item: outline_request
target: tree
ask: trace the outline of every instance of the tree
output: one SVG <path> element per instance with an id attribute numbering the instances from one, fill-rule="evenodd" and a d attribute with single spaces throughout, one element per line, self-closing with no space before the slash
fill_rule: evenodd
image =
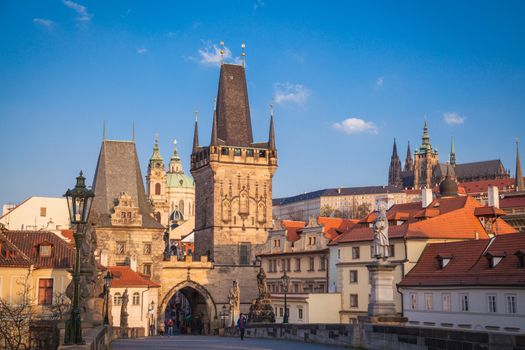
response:
<path id="1" fill-rule="evenodd" d="M 3 344 L 0 342 L 0 346 L 4 347 L 10 350 L 25 350 L 30 349 L 30 322 L 32 321 L 34 312 L 32 303 L 28 299 L 30 287 L 24 282 L 24 287 L 20 293 L 20 301 L 18 304 L 14 303 L 10 303 L 6 300 L 0 298 L 0 339 L 3 339 Z"/>
<path id="2" fill-rule="evenodd" d="M 357 218 L 362 218 L 369 214 L 371 210 L 371 207 L 369 203 L 363 203 L 359 205 L 357 209 Z"/>
<path id="3" fill-rule="evenodd" d="M 320 216 L 323 217 L 329 217 L 333 215 L 334 209 L 328 205 L 326 205 L 320 208 Z"/>

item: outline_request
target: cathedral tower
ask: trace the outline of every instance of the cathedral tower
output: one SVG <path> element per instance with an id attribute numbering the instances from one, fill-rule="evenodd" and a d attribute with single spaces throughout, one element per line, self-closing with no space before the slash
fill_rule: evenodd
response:
<path id="1" fill-rule="evenodd" d="M 220 72 L 217 100 L 213 115 L 212 134 L 209 146 L 199 146 L 197 124 L 195 126 L 193 153 L 191 157 L 191 172 L 195 180 L 195 255 L 200 256 L 208 255 L 217 264 L 250 265 L 255 260 L 256 250 L 265 243 L 268 229 L 272 228 L 272 179 L 277 166 L 277 153 L 275 146 L 272 115 L 270 122 L 269 142 L 253 143 L 252 129 L 245 73 L 243 65 L 222 64 Z"/>
<path id="2" fill-rule="evenodd" d="M 422 139 L 422 143 L 419 149 L 414 152 L 414 188 L 417 189 L 425 187 L 430 189 L 432 186 L 432 177 L 434 168 L 439 162 L 437 149 L 433 149 L 430 140 L 427 123 L 425 118 L 424 129 Z"/>
<path id="3" fill-rule="evenodd" d="M 411 152 L 410 146 L 410 142 L 408 142 L 407 152 L 404 167 L 404 171 L 407 172 L 413 172 L 414 168 L 412 167 L 414 166 L 412 157 Z"/>
<path id="4" fill-rule="evenodd" d="M 395 186 L 401 189 L 403 185 L 402 180 L 401 166 L 401 162 L 398 155 L 397 150 L 396 140 L 394 138 L 393 151 L 390 164 L 389 171 L 388 186 Z"/>

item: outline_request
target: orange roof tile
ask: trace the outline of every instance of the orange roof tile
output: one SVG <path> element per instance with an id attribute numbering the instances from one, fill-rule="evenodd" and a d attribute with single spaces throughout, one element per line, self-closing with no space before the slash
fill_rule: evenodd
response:
<path id="1" fill-rule="evenodd" d="M 318 224 L 322 226 L 324 235 L 327 239 L 332 240 L 342 233 L 350 229 L 360 221 L 358 220 L 343 218 L 323 217 L 319 216 L 317 220 Z"/>
<path id="2" fill-rule="evenodd" d="M 143 286 L 153 288 L 160 287 L 160 285 L 148 279 L 146 275 L 141 274 L 134 271 L 128 266 L 109 266 L 108 268 L 112 275 L 113 275 L 113 279 L 111 283 L 111 287 L 119 288 L 132 287 L 141 287 Z"/>
<path id="3" fill-rule="evenodd" d="M 304 227 L 306 226 L 306 222 L 301 221 L 283 220 L 280 222 L 286 231 L 286 237 L 288 241 L 293 242 L 294 242 L 300 239 L 299 235 Z"/>

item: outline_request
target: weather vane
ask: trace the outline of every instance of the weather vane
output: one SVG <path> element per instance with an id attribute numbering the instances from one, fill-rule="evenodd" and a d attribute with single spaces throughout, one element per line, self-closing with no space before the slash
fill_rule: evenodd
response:
<path id="1" fill-rule="evenodd" d="M 242 64 L 244 68 L 245 64 L 245 44 L 244 41 L 241 45 L 242 51 L 241 56 L 242 54 Z"/>
<path id="2" fill-rule="evenodd" d="M 224 41 L 220 41 L 220 45 L 221 47 L 219 53 L 220 51 L 221 59 L 221 64 L 223 64 L 225 50 L 224 47 Z"/>

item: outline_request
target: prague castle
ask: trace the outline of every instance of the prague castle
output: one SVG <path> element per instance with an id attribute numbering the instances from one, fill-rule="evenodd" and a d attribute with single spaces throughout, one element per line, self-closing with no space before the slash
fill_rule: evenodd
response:
<path id="1" fill-rule="evenodd" d="M 437 147 L 431 145 L 427 122 L 425 119 L 421 146 L 413 152 L 413 159 L 410 148 L 410 144 L 408 144 L 406 159 L 403 170 L 401 164 L 398 154 L 396 140 L 394 142 L 388 177 L 388 184 L 400 188 L 411 188 L 416 189 L 425 188 L 431 188 L 439 184 L 448 174 L 459 183 L 473 181 L 496 179 L 505 179 L 510 177 L 509 173 L 505 170 L 501 160 L 492 160 L 458 164 L 456 162 L 456 158 L 454 141 L 452 140 L 448 163 L 440 163 L 439 160 Z"/>

